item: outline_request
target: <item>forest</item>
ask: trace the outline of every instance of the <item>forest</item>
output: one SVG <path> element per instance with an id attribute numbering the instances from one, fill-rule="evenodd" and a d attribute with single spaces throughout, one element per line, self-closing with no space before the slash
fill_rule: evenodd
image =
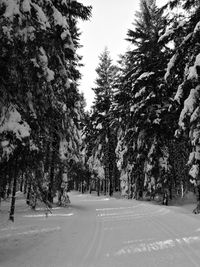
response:
<path id="1" fill-rule="evenodd" d="M 131 47 L 126 53 L 119 56 L 118 63 L 114 65 L 107 47 L 101 54 L 97 63 L 95 87 L 93 88 L 95 99 L 90 112 L 86 111 L 84 95 L 78 90 L 81 74 L 82 56 L 78 54 L 78 49 L 81 45 L 81 31 L 78 27 L 79 20 L 88 20 L 92 18 L 92 7 L 84 5 L 75 0 L 0 0 L 0 153 L 0 201 L 10 197 L 11 201 L 9 218 L 14 222 L 15 202 L 16 192 L 20 190 L 25 193 L 27 204 L 34 208 L 33 198 L 37 197 L 50 208 L 57 193 L 61 191 L 63 184 L 67 182 L 69 189 L 96 191 L 98 195 L 103 194 L 112 196 L 114 192 L 119 192 L 123 196 L 136 199 L 163 199 L 164 204 L 176 197 L 183 197 L 189 190 L 195 193 L 197 204 L 194 213 L 200 213 L 200 59 L 200 2 L 196 0 L 171 0 L 163 8 L 158 8 L 155 0 L 140 0 L 140 8 L 133 19 L 133 23 L 127 31 L 126 38 Z"/>

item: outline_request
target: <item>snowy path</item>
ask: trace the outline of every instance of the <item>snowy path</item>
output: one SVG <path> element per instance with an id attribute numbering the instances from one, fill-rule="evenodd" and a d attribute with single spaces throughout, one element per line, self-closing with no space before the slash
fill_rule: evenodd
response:
<path id="1" fill-rule="evenodd" d="M 72 203 L 69 208 L 54 209 L 52 215 L 46 218 L 40 209 L 35 213 L 26 208 L 17 214 L 15 223 L 5 225 L 0 228 L 0 267 L 110 267 L 127 266 L 143 267 L 160 266 L 187 267 L 200 266 L 200 217 L 184 210 L 180 208 L 159 206 L 146 202 L 124 200 L 104 197 L 98 197 L 85 194 L 71 193 L 70 198 Z"/>

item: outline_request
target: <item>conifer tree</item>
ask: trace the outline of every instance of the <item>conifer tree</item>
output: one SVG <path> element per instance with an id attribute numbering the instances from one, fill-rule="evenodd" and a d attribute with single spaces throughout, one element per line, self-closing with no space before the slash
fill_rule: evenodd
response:
<path id="1" fill-rule="evenodd" d="M 107 47 L 99 58 L 100 62 L 96 70 L 97 74 L 96 85 L 93 89 L 95 93 L 95 100 L 92 109 L 91 119 L 92 123 L 92 133 L 95 139 L 94 146 L 91 157 L 93 157 L 89 159 L 90 164 L 94 165 L 98 163 L 96 169 L 101 179 L 101 185 L 103 188 L 105 195 L 108 190 L 110 195 L 112 195 L 114 188 L 115 183 L 114 181 L 115 177 L 114 175 L 116 170 L 115 159 L 115 153 L 114 151 L 116 143 L 116 137 L 110 126 L 110 112 L 111 104 L 113 100 L 113 94 L 114 78 L 116 71 L 116 67 L 112 63 Z"/>
<path id="2" fill-rule="evenodd" d="M 135 197 L 142 196 L 145 185 L 149 191 L 155 190 L 160 181 L 160 172 L 166 166 L 162 166 L 159 159 L 168 155 L 164 153 L 165 149 L 165 140 L 167 135 L 172 134 L 170 128 L 166 127 L 168 123 L 166 114 L 169 106 L 168 100 L 169 96 L 167 89 L 164 83 L 163 77 L 166 65 L 167 59 L 169 57 L 170 49 L 158 43 L 160 35 L 164 32 L 166 25 L 166 18 L 163 14 L 163 9 L 158 9 L 156 5 L 156 1 L 140 1 L 140 11 L 136 13 L 135 28 L 128 31 L 128 39 L 133 45 L 133 50 L 128 51 L 125 57 L 125 65 L 123 77 L 119 86 L 119 91 L 116 100 L 119 104 L 120 108 L 126 111 L 124 117 L 119 111 L 119 119 L 126 128 L 119 130 L 119 141 L 117 149 L 118 159 L 118 163 L 121 169 L 122 177 L 121 175 L 122 185 L 127 193 L 133 195 L 131 184 L 134 185 Z M 163 150 L 158 148 L 163 146 Z M 167 166 L 165 171 L 169 170 Z"/>
<path id="3" fill-rule="evenodd" d="M 33 176 L 29 178 L 28 184 L 41 192 L 47 184 L 50 202 L 52 202 L 55 178 L 59 162 L 67 161 L 77 158 L 78 151 L 78 143 L 80 139 L 78 123 L 81 111 L 79 103 L 80 97 L 77 87 L 77 82 L 80 76 L 77 66 L 80 59 L 76 52 L 79 45 L 79 32 L 77 26 L 77 19 L 87 19 L 90 15 L 91 8 L 74 1 L 11 1 L 2 0 L 0 4 L 1 16 L 0 20 L 1 54 L 0 59 L 1 79 L 0 92 L 1 96 L 0 103 L 0 135 L 1 141 L 0 159 L 3 165 L 14 155 L 18 158 L 17 163 L 20 158 L 26 159 L 25 169 L 30 168 Z M 26 151 L 26 156 L 20 156 Z"/>
<path id="4" fill-rule="evenodd" d="M 179 41 L 177 44 L 175 41 L 175 49 L 173 55 L 169 61 L 167 70 L 165 76 L 166 81 L 171 87 L 175 87 L 177 91 L 174 97 L 176 107 L 179 113 L 178 129 L 176 132 L 176 137 L 190 139 L 191 151 L 188 162 L 190 169 L 189 173 L 191 178 L 191 182 L 193 183 L 196 190 L 197 200 L 198 205 L 194 212 L 199 213 L 200 211 L 200 190 L 199 167 L 200 152 L 199 135 L 200 131 L 199 130 L 199 82 L 200 50 L 199 45 L 200 25 L 199 21 L 200 7 L 199 1 L 191 1 L 185 0 L 183 1 L 171 1 L 170 6 L 172 7 L 178 6 L 180 10 L 183 10 L 184 22 L 182 19 L 175 27 L 172 23 L 170 30 L 170 34 L 165 33 L 165 36 L 169 36 L 169 40 L 173 40 L 175 36 Z"/>

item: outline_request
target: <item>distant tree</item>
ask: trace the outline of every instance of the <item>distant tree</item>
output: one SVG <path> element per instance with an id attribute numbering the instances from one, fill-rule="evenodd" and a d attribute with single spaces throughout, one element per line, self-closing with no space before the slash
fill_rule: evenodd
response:
<path id="1" fill-rule="evenodd" d="M 115 175 L 116 167 L 115 156 L 116 136 L 114 132 L 110 126 L 111 118 L 110 110 L 113 99 L 113 90 L 116 71 L 116 67 L 112 63 L 107 47 L 99 58 L 100 62 L 96 70 L 97 74 L 96 83 L 96 87 L 93 89 L 95 93 L 95 99 L 94 103 L 90 117 L 91 122 L 90 133 L 92 137 L 88 144 L 88 148 L 91 148 L 92 140 L 94 141 L 92 149 L 88 149 L 91 151 L 89 161 L 90 166 L 95 166 L 94 168 L 101 179 L 102 186 L 103 186 L 105 195 L 108 190 L 110 195 L 112 195 L 114 188 L 116 176 Z"/>

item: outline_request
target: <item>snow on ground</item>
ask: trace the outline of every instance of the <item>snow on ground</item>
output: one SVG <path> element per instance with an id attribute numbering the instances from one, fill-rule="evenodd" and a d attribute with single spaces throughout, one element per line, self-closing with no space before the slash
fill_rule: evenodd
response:
<path id="1" fill-rule="evenodd" d="M 183 200 L 178 200 L 171 206 L 163 206 L 147 201 L 139 201 L 124 199 L 117 197 L 97 196 L 96 192 L 81 194 L 77 192 L 70 193 L 71 204 L 65 208 L 55 206 L 50 214 L 46 215 L 45 207 L 40 206 L 34 211 L 27 207 L 21 194 L 17 196 L 16 214 L 14 223 L 8 221 L 9 201 L 3 201 L 0 210 L 0 266 L 5 267 L 103 267 L 133 266 L 140 267 L 146 266 L 150 267 L 157 266 L 161 267 L 178 266 L 185 267 L 200 266 L 200 257 L 199 253 L 200 245 L 200 238 L 199 215 L 191 214 L 195 205 L 192 194 Z"/>
<path id="2" fill-rule="evenodd" d="M 200 241 L 200 236 L 188 236 L 190 237 L 185 237 L 173 239 L 161 240 L 153 242 L 143 243 L 145 242 L 138 242 L 138 244 L 136 246 L 135 244 L 126 246 L 121 249 L 114 254 L 117 256 L 119 256 L 127 254 L 131 254 L 156 251 L 167 249 L 169 249 L 178 246 L 186 246 L 193 243 L 199 243 Z M 135 243 L 132 241 L 128 241 L 128 243 Z"/>
<path id="3" fill-rule="evenodd" d="M 21 265 L 22 263 L 9 263 L 10 259 L 14 258 L 22 254 L 28 250 L 31 249 L 39 244 L 42 244 L 44 239 L 54 234 L 62 231 L 63 218 L 69 218 L 74 215 L 71 211 L 70 207 L 65 208 L 55 207 L 52 209 L 52 213 L 48 213 L 45 207 L 41 205 L 34 211 L 27 206 L 24 198 L 22 194 L 18 192 L 17 195 L 15 213 L 15 219 L 14 223 L 8 220 L 9 216 L 10 200 L 2 201 L 0 208 L 0 266 L 14 266 L 19 267 L 24 266 L 32 266 L 36 267 L 33 262 L 31 265 L 27 263 L 25 265 Z M 8 265 L 5 264 L 8 260 Z M 60 218 L 60 221 L 57 219 Z"/>

